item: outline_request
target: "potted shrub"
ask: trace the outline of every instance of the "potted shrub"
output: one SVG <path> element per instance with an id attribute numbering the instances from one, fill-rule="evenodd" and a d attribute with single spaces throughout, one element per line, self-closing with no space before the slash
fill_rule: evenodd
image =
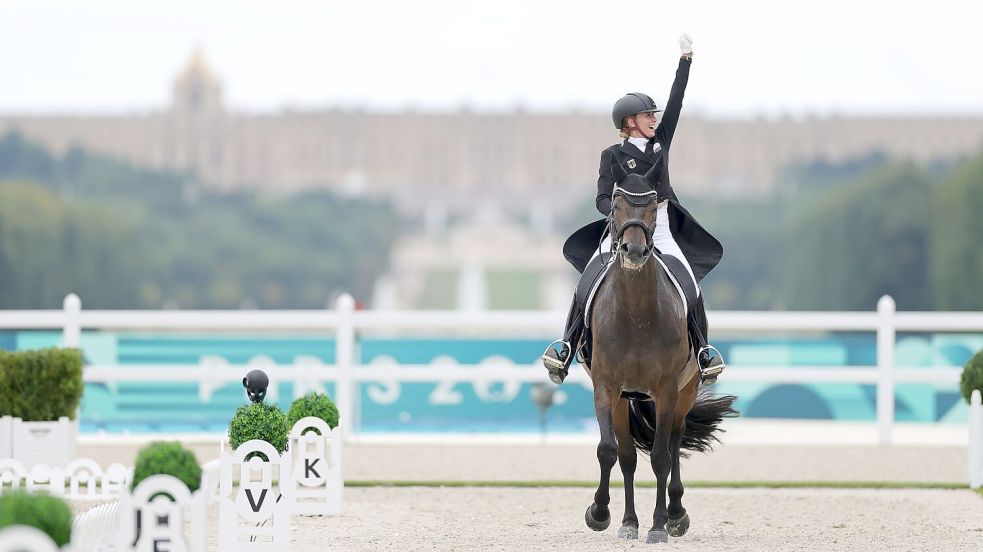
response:
<path id="1" fill-rule="evenodd" d="M 960 390 L 966 401 L 969 402 L 973 390 L 980 390 L 983 394 L 983 350 L 980 350 L 967 361 L 963 369 L 960 381 Z"/>
<path id="2" fill-rule="evenodd" d="M 228 434 L 230 446 L 234 449 L 249 440 L 258 439 L 268 442 L 280 453 L 286 450 L 289 437 L 289 429 L 286 414 L 274 403 L 253 402 L 239 407 L 230 422 Z"/>
<path id="3" fill-rule="evenodd" d="M 72 519 L 71 510 L 65 502 L 60 499 L 44 494 L 31 494 L 18 490 L 0 495 L 0 529 L 16 525 L 24 525 L 33 527 L 45 533 L 60 547 L 64 546 L 71 541 Z"/>
<path id="4" fill-rule="evenodd" d="M 288 421 L 290 428 L 300 419 L 306 417 L 315 417 L 324 420 L 328 425 L 332 429 L 338 426 L 339 420 L 339 411 L 333 400 L 327 395 L 323 393 L 311 392 L 294 400 L 288 412 Z"/>
<path id="5" fill-rule="evenodd" d="M 161 474 L 171 475 L 182 481 L 191 492 L 198 490 L 201 484 L 202 469 L 194 454 L 176 441 L 167 442 L 159 441 L 150 444 L 140 449 L 134 467 L 133 479 L 130 486 L 131 492 L 142 481 L 151 476 Z"/>
<path id="6" fill-rule="evenodd" d="M 46 464 L 53 467 L 63 467 L 74 458 L 78 428 L 76 416 L 83 391 L 82 372 L 82 353 L 79 349 L 50 348 L 15 352 L 0 352 L 0 418 L 0 429 L 6 428 L 7 438 L 0 430 L 0 438 L 9 439 L 9 455 L 29 468 L 35 464 Z"/>

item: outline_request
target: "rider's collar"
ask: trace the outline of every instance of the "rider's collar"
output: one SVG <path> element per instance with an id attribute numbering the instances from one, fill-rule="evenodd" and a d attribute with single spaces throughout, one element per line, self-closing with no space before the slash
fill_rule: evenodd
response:
<path id="1" fill-rule="evenodd" d="M 646 148 L 647 144 L 649 140 L 645 138 L 641 137 L 627 137 L 627 141 L 636 146 L 639 150 L 644 152 Z"/>

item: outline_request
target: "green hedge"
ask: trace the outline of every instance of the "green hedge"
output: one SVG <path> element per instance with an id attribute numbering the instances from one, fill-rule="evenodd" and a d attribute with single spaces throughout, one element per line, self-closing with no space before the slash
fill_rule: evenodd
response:
<path id="1" fill-rule="evenodd" d="M 302 418 L 310 416 L 324 420 L 331 429 L 337 427 L 339 420 L 339 411 L 333 400 L 327 394 L 311 392 L 294 400 L 288 412 L 288 426 L 292 428 L 295 423 Z"/>
<path id="2" fill-rule="evenodd" d="M 287 447 L 289 436 L 289 428 L 286 415 L 275 403 L 249 403 L 238 408 L 229 425 L 229 441 L 233 451 L 248 440 L 259 439 L 272 444 L 277 451 L 282 453 Z"/>
<path id="3" fill-rule="evenodd" d="M 167 442 L 159 441 L 150 443 L 139 451 L 134 468 L 134 474 L 130 489 L 135 489 L 137 485 L 145 479 L 153 475 L 164 474 L 173 476 L 180 480 L 193 492 L 199 489 L 202 472 L 201 467 L 193 453 L 175 441 Z"/>
<path id="4" fill-rule="evenodd" d="M 82 370 L 83 365 L 81 350 L 50 348 L 15 352 L 0 351 L 0 415 L 10 415 L 28 421 L 54 421 L 64 415 L 74 420 L 83 391 Z"/>
<path id="5" fill-rule="evenodd" d="M 29 494 L 23 491 L 17 490 L 0 495 L 0 528 L 18 525 L 24 525 L 34 527 L 45 533 L 60 547 L 69 543 L 71 539 L 72 517 L 71 510 L 65 502 L 58 498 L 43 494 Z"/>
<path id="6" fill-rule="evenodd" d="M 980 350 L 967 361 L 962 372 L 960 383 L 960 390 L 966 401 L 969 403 L 973 389 L 979 389 L 983 394 L 983 350 Z"/>

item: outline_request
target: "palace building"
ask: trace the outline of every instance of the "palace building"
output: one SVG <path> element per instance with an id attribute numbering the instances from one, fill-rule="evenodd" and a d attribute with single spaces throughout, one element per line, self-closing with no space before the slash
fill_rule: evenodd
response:
<path id="1" fill-rule="evenodd" d="M 558 211 L 593 201 L 600 149 L 619 141 L 607 113 L 459 112 L 379 112 L 332 109 L 256 114 L 235 111 L 223 101 L 221 80 L 196 51 L 174 81 L 171 104 L 156 112 L 141 114 L 16 116 L 0 114 L 0 135 L 14 130 L 58 153 L 74 146 L 143 166 L 193 173 L 204 184 L 219 190 L 250 190 L 286 194 L 307 189 L 329 189 L 345 195 L 368 195 L 390 199 L 404 212 L 424 220 L 416 234 L 400 235 L 394 248 L 390 270 L 377 281 L 373 306 L 387 308 L 565 308 L 574 284 L 573 272 L 559 253 L 562 241 L 551 224 Z M 682 194 L 765 197 L 796 184 L 782 181 L 782 169 L 792 162 L 860 160 L 876 152 L 926 165 L 977 153 L 983 146 L 983 117 L 918 117 L 896 118 L 853 117 L 722 120 L 684 111 L 673 145 L 671 167 L 674 188 Z"/>
<path id="2" fill-rule="evenodd" d="M 450 211 L 481 198 L 509 210 L 525 208 L 559 194 L 575 193 L 588 200 L 596 180 L 599 151 L 618 140 L 607 113 L 555 113 L 411 112 L 384 113 L 352 110 L 284 111 L 274 114 L 237 113 L 223 102 L 221 81 L 199 52 L 195 52 L 174 81 L 171 105 L 157 112 L 136 115 L 74 116 L 67 115 L 21 116 L 0 114 L 0 135 L 13 129 L 59 153 L 74 145 L 140 165 L 192 172 L 206 184 L 225 190 L 242 188 L 284 193 L 311 188 L 328 188 L 342 193 L 383 195 L 409 211 L 420 208 L 420 195 L 439 198 Z M 680 193 L 767 196 L 785 185 L 778 176 L 783 166 L 798 161 L 845 161 L 876 152 L 925 164 L 977 152 L 983 145 L 983 117 L 921 117 L 899 118 L 845 117 L 794 119 L 720 120 L 684 113 L 674 144 L 671 168 L 674 186 Z"/>

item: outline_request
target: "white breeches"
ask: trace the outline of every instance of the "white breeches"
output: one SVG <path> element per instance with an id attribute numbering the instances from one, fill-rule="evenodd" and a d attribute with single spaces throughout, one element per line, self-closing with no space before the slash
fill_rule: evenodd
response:
<path id="1" fill-rule="evenodd" d="M 698 295 L 701 293 L 700 287 L 696 280 L 695 276 L 689 263 L 678 245 L 675 241 L 670 231 L 668 213 L 668 201 L 657 210 L 656 224 L 652 239 L 652 244 L 659 252 L 676 257 L 683 263 L 697 290 Z M 598 251 L 595 251 L 594 256 L 598 255 L 600 251 L 610 251 L 612 237 L 609 234 L 602 242 Z"/>

